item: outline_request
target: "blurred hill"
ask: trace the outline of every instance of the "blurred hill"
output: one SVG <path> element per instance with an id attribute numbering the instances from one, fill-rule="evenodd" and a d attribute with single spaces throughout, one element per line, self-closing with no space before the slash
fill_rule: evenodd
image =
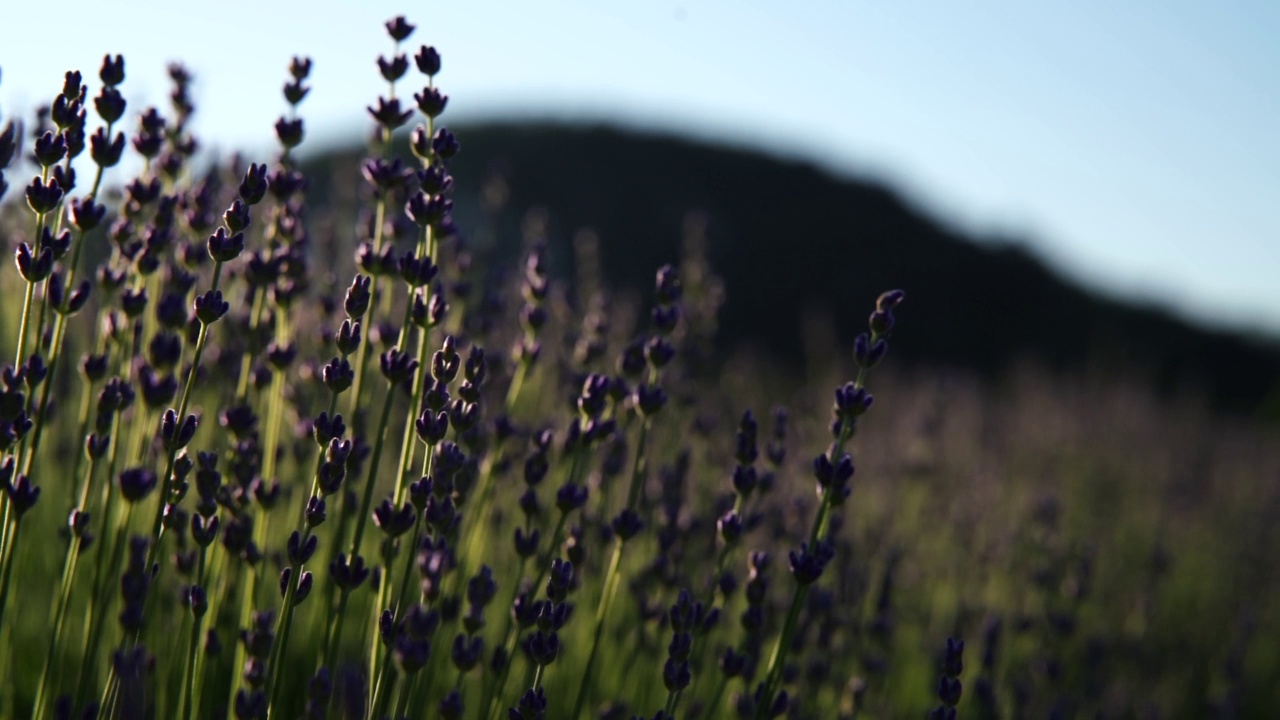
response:
<path id="1" fill-rule="evenodd" d="M 606 282 L 648 293 L 654 269 L 681 256 L 682 228 L 691 210 L 705 212 L 710 265 L 723 278 L 727 299 L 720 317 L 720 351 L 727 352 L 746 346 L 762 349 L 784 362 L 800 360 L 805 314 L 829 324 L 841 348 L 848 348 L 879 291 L 895 286 L 907 289 L 909 302 L 900 313 L 911 328 L 893 343 L 896 362 L 961 367 L 994 377 L 1026 358 L 1062 370 L 1089 368 L 1144 374 L 1158 391 L 1189 390 L 1203 395 L 1218 409 L 1275 416 L 1280 387 L 1280 343 L 1193 325 L 1155 307 L 1144 307 L 1104 297 L 1067 281 L 1037 257 L 1013 243 L 977 242 L 910 206 L 893 188 L 863 180 L 836 177 L 810 164 L 667 137 L 635 134 L 609 128 L 519 123 L 455 127 L 464 148 L 451 165 L 458 182 L 458 220 L 464 235 L 484 234 L 497 240 L 492 247 L 499 259 L 513 259 L 519 251 L 520 221 L 531 207 L 547 209 L 555 271 L 572 272 L 572 234 L 584 227 L 597 232 Z M 360 152 L 354 149 L 312 158 L 313 200 L 351 192 L 333 186 L 334 178 L 357 178 Z M 482 187 L 500 175 L 509 194 L 503 212 L 487 216 L 481 208 Z"/>

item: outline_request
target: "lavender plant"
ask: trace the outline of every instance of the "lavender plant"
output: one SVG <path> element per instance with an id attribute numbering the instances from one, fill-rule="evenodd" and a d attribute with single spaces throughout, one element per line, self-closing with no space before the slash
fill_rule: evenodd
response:
<path id="1" fill-rule="evenodd" d="M 442 57 L 434 47 L 408 48 L 417 28 L 400 16 L 385 24 L 393 51 L 376 62 L 386 92 L 368 107 L 374 139 L 353 183 L 361 196 L 346 226 L 311 202 L 301 148 L 312 61 L 296 56 L 287 68 L 275 158 L 205 157 L 191 131 L 191 73 L 172 65 L 170 107 L 127 114 L 124 57 L 105 56 L 90 117 L 90 88 L 75 70 L 29 128 L 12 118 L 0 129 L 0 201 L 15 177 L 31 177 L 0 211 L 0 224 L 15 237 L 15 272 L 0 274 L 2 341 L 14 360 L 0 372 L 0 666 L 0 716 L 47 718 L 591 718 L 816 718 L 925 713 L 932 671 L 922 644 L 940 624 L 983 634 L 983 660 L 972 691 L 962 696 L 963 642 L 948 640 L 931 717 L 1110 710 L 1143 700 L 1121 674 L 1070 672 L 1085 651 L 1104 659 L 1125 639 L 1087 599 L 1096 582 L 1119 594 L 1128 586 L 1094 567 L 1095 547 L 1062 533 L 1058 501 L 1042 500 L 1024 536 L 987 543 L 978 530 L 991 516 L 937 479 L 973 471 L 971 454 L 944 446 L 927 409 L 939 403 L 973 413 L 956 391 L 931 405 L 892 372 L 882 375 L 895 411 L 869 424 L 871 372 L 885 361 L 904 292 L 883 292 L 853 348 L 854 378 L 837 386 L 829 425 L 812 409 L 813 381 L 796 380 L 792 411 L 778 407 L 767 430 L 745 406 L 775 402 L 754 379 L 746 392 L 700 378 L 683 361 L 706 354 L 710 310 L 685 296 L 680 266 L 657 269 L 647 321 L 638 326 L 598 279 L 575 305 L 555 274 L 545 224 L 534 221 L 516 283 L 470 301 L 480 277 L 453 212 L 459 139 L 443 126 Z M 1268 668 L 1233 660 L 1229 680 L 1235 704 Z M 1158 626 L 1156 573 L 1144 588 L 1143 623 Z M 316 271 L 318 255 L 338 249 L 352 260 L 333 274 Z M 807 469 L 786 462 L 808 442 L 822 448 Z M 1146 697 L 1176 716 L 1182 695 L 1170 690 Z M 855 450 L 862 460 L 868 490 L 853 494 Z M 1025 511 L 1025 498 L 1000 496 L 997 512 Z M 77 184 L 87 148 L 93 180 Z M 708 271 L 701 257 L 691 260 L 700 287 Z M 140 168 L 132 179 L 107 172 L 121 165 Z M 994 619 L 976 628 L 975 604 Z"/>

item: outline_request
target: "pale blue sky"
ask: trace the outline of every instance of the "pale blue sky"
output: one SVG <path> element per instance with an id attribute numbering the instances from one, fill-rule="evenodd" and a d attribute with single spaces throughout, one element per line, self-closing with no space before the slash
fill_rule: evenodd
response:
<path id="1" fill-rule="evenodd" d="M 837 171 L 884 177 L 946 221 L 975 232 L 1020 236 L 1073 275 L 1117 293 L 1157 299 L 1194 316 L 1280 334 L 1280 3 L 1269 0 L 878 0 L 761 2 L 755 0 L 460 2 L 220 2 L 207 4 L 73 1 L 57 4 L 0 0 L 0 113 L 28 107 L 57 91 L 64 69 L 79 68 L 93 75 L 105 51 L 125 53 L 131 109 L 166 100 L 165 62 L 182 58 L 196 74 L 197 130 L 208 146 L 268 149 L 287 62 L 294 52 L 314 57 L 313 92 L 303 106 L 311 146 L 355 138 L 368 126 L 363 110 L 381 88 L 372 59 L 390 46 L 380 22 L 402 12 L 420 27 L 410 42 L 436 44 L 445 58 L 439 85 L 452 97 L 447 119 L 530 115 L 614 120 L 642 128 L 681 131 L 816 160 Z"/>

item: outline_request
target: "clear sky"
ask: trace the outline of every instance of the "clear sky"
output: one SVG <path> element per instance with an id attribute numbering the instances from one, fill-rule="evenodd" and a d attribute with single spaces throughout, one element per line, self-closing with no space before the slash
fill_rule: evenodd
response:
<path id="1" fill-rule="evenodd" d="M 537 116 L 612 120 L 641 128 L 683 132 L 815 160 L 837 172 L 883 177 L 942 220 L 979 234 L 1021 237 L 1071 275 L 1116 294 L 1154 299 L 1195 317 L 1280 334 L 1280 2 L 1261 0 L 801 0 L 786 3 L 751 0 L 462 0 L 452 3 L 337 0 L 177 3 L 0 0 L 0 113 L 27 108 L 57 92 L 64 70 L 78 67 L 94 78 L 104 51 L 126 55 L 130 109 L 166 101 L 165 63 L 181 58 L 196 75 L 197 131 L 208 147 L 266 150 L 274 140 L 271 125 L 284 107 L 279 92 L 292 53 L 314 57 L 313 90 L 303 107 L 309 130 L 308 147 L 357 138 L 369 125 L 363 110 L 381 88 L 372 59 L 390 47 L 380 22 L 401 13 L 419 26 L 410 44 L 434 43 L 445 57 L 439 86 L 452 97 L 446 119 Z"/>

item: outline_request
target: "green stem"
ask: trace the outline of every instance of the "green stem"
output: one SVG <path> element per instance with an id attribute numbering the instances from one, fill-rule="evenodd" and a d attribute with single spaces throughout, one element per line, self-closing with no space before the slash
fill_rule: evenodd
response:
<path id="1" fill-rule="evenodd" d="M 770 658 L 762 695 L 757 705 L 755 716 L 756 720 L 765 720 L 781 683 L 781 677 L 785 656 L 789 649 L 802 607 L 807 597 L 809 585 L 798 583 L 791 602 L 782 632 Z M 809 547 L 812 549 L 823 532 L 828 519 L 831 507 L 829 496 L 824 494 L 809 536 Z M 838 462 L 844 446 L 853 434 L 852 422 L 845 422 L 831 452 L 833 462 Z M 865 380 L 866 372 L 864 368 L 857 377 L 856 386 L 861 388 Z"/>
<path id="2" fill-rule="evenodd" d="M 403 618 L 403 610 L 406 597 L 408 593 L 409 582 L 416 557 L 416 549 L 420 541 L 423 519 L 420 514 L 416 519 L 411 544 L 404 548 L 406 557 L 398 587 L 392 599 L 392 603 L 388 608 L 392 613 L 392 618 L 398 620 Z M 380 665 L 379 661 L 376 636 L 370 649 L 370 673 L 379 675 L 379 685 L 381 681 L 382 672 L 389 663 L 391 658 L 391 650 L 389 646 Z M 380 584 L 377 599 L 374 606 L 376 610 L 383 607 L 387 600 L 387 596 L 392 593 L 391 568 L 388 566 L 385 580 Z M 435 448 L 428 445 L 423 468 L 424 475 L 429 474 Z"/>
<path id="3" fill-rule="evenodd" d="M 721 673 L 717 686 L 708 705 L 706 706 L 707 716 L 711 718 L 717 717 L 716 713 L 721 703 L 725 691 L 728 685 L 729 678 Z"/>
<path id="4" fill-rule="evenodd" d="M 12 524 L 12 534 L 3 561 L 4 565 L 3 570 L 0 574 L 0 627 L 3 627 L 3 617 L 10 586 L 13 566 L 16 562 L 19 537 L 18 533 L 21 523 L 21 516 L 15 514 Z"/>
<path id="5" fill-rule="evenodd" d="M 624 543 L 621 538 L 616 538 L 613 554 L 606 575 L 599 604 L 597 609 L 591 647 L 586 664 L 582 673 L 573 711 L 569 718 L 573 720 L 580 717 L 587 698 L 587 693 L 601 641 L 606 620 L 611 610 L 620 582 L 619 570 L 622 558 Z"/>
<path id="6" fill-rule="evenodd" d="M 353 432 L 357 429 L 354 424 L 358 411 L 362 404 L 365 387 L 368 359 L 372 351 L 370 342 L 362 342 L 359 350 L 356 364 L 354 385 L 349 413 L 353 423 Z M 375 210 L 374 253 L 380 256 L 383 250 L 384 238 L 383 227 L 385 223 L 386 197 L 380 193 Z M 372 314 L 377 306 L 379 283 L 379 279 L 376 275 L 371 277 L 369 305 L 369 325 L 372 325 Z"/>
<path id="7" fill-rule="evenodd" d="M 106 579 L 114 576 L 120 549 L 131 518 L 132 503 L 126 511 L 124 522 L 117 525 L 111 544 L 100 539 L 95 546 L 94 577 L 91 589 L 91 607 L 79 680 L 77 697 L 82 701 L 86 701 L 103 629 L 105 616 L 110 604 L 110 582 Z M 119 447 L 119 435 L 120 413 L 116 412 L 113 417 L 111 447 L 108 457 L 107 481 L 103 484 L 102 517 L 104 538 L 114 517 L 118 494 L 114 490 L 113 478 Z"/>
<path id="8" fill-rule="evenodd" d="M 370 461 L 365 483 L 361 504 L 357 517 L 357 522 L 350 548 L 350 557 L 356 555 L 360 548 L 363 535 L 370 511 L 378 471 L 384 446 L 385 433 L 394 399 L 396 387 L 389 384 L 382 406 L 376 438 Z"/>
<path id="9" fill-rule="evenodd" d="M 538 664 L 535 671 L 533 682 L 531 686 L 535 691 L 541 687 L 545 666 L 540 664 Z"/>
<path id="10" fill-rule="evenodd" d="M 584 706 L 602 636 L 620 581 L 619 574 L 625 542 L 620 537 L 615 540 L 615 548 L 606 577 L 596 614 L 592 643 L 587 662 L 579 681 L 579 687 L 570 720 L 575 720 L 580 717 Z M 647 440 L 652 420 L 647 417 L 643 421 L 639 431 L 628 493 L 628 509 L 635 510 L 640 497 L 647 466 Z"/>
<path id="11" fill-rule="evenodd" d="M 151 567 L 155 562 L 164 533 L 163 516 L 165 506 L 172 492 L 171 480 L 178 449 L 169 449 L 165 473 L 161 479 L 162 491 L 159 498 L 152 528 L 152 543 L 148 553 L 147 567 Z M 177 411 L 177 422 L 179 426 L 184 422 L 196 376 L 207 341 L 210 326 L 202 321 L 192 360 L 187 376 Z M 219 261 L 214 264 L 214 271 L 210 291 L 218 290 L 223 263 Z"/>
<path id="12" fill-rule="evenodd" d="M 667 718 L 674 717 L 674 711 L 680 695 L 679 691 L 669 690 L 664 709 Z"/>
<path id="13" fill-rule="evenodd" d="M 197 656 L 200 643 L 203 616 L 193 617 L 192 632 L 184 672 L 184 679 L 179 706 L 184 720 L 190 720 L 197 704 L 195 699 L 196 689 L 195 683 Z M 199 569 L 197 573 L 197 584 L 203 587 L 206 556 L 206 547 L 202 546 L 199 551 Z"/>
<path id="14" fill-rule="evenodd" d="M 290 580 L 284 597 L 279 624 L 269 661 L 267 684 L 269 701 L 267 713 L 268 720 L 275 714 L 278 718 L 281 669 L 280 664 L 285 652 L 289 637 L 294 613 L 296 592 L 301 580 L 302 569 L 301 564 L 294 564 L 292 568 Z"/>
<path id="15" fill-rule="evenodd" d="M 70 600 L 79 553 L 81 546 L 80 538 L 73 534 L 68 547 L 64 563 L 59 593 L 54 607 L 53 626 L 34 706 L 34 717 L 43 717 L 54 672 L 54 658 L 61 641 L 61 637 L 65 624 L 66 610 Z M 94 466 L 92 460 L 87 474 L 92 477 Z"/>
<path id="16" fill-rule="evenodd" d="M 388 387 L 381 411 L 378 431 L 365 482 L 365 486 L 353 538 L 348 557 L 353 558 L 357 555 L 363 538 L 363 532 L 369 513 L 384 443 L 384 436 L 395 394 L 395 386 Z M 341 590 L 339 604 L 341 611 L 337 613 L 331 638 L 327 662 L 331 662 L 336 655 L 336 651 L 341 638 L 346 615 L 345 608 L 349 591 L 345 588 Z"/>
<path id="17" fill-rule="evenodd" d="M 508 660 L 496 683 L 490 706 L 490 717 L 499 712 L 506 683 L 515 660 L 515 651 L 519 636 L 519 627 L 513 622 L 509 622 L 505 647 Z M 540 564 L 539 572 L 534 581 L 530 586 L 532 592 L 536 594 L 537 589 L 545 578 L 556 550 L 562 540 L 563 530 L 567 521 L 568 513 L 562 512 L 553 533 L 551 543 L 548 548 L 545 558 Z M 571 471 L 571 477 L 577 474 Z"/>
<path id="18" fill-rule="evenodd" d="M 294 599 L 303 577 L 304 563 L 298 562 L 291 565 L 291 574 L 276 634 L 276 641 L 273 646 L 268 666 L 268 679 L 269 694 L 268 717 L 278 709 L 279 695 L 282 685 L 280 680 L 281 672 L 280 664 L 286 653 L 296 603 Z M 321 470 L 324 459 L 324 450 L 319 449 L 315 463 L 312 487 L 308 498 L 318 496 Z M 300 545 L 304 546 L 311 539 L 313 529 L 307 521 L 305 508 L 299 520 Z M 331 416 L 337 403 L 337 395 L 331 392 L 328 412 Z"/>
<path id="19" fill-rule="evenodd" d="M 256 342 L 257 335 L 260 327 L 264 304 L 265 293 L 256 285 L 251 288 L 252 294 L 249 341 L 252 345 L 242 353 L 241 367 L 237 383 L 236 398 L 242 400 L 248 396 L 249 376 L 251 375 L 253 350 L 252 343 Z"/>

